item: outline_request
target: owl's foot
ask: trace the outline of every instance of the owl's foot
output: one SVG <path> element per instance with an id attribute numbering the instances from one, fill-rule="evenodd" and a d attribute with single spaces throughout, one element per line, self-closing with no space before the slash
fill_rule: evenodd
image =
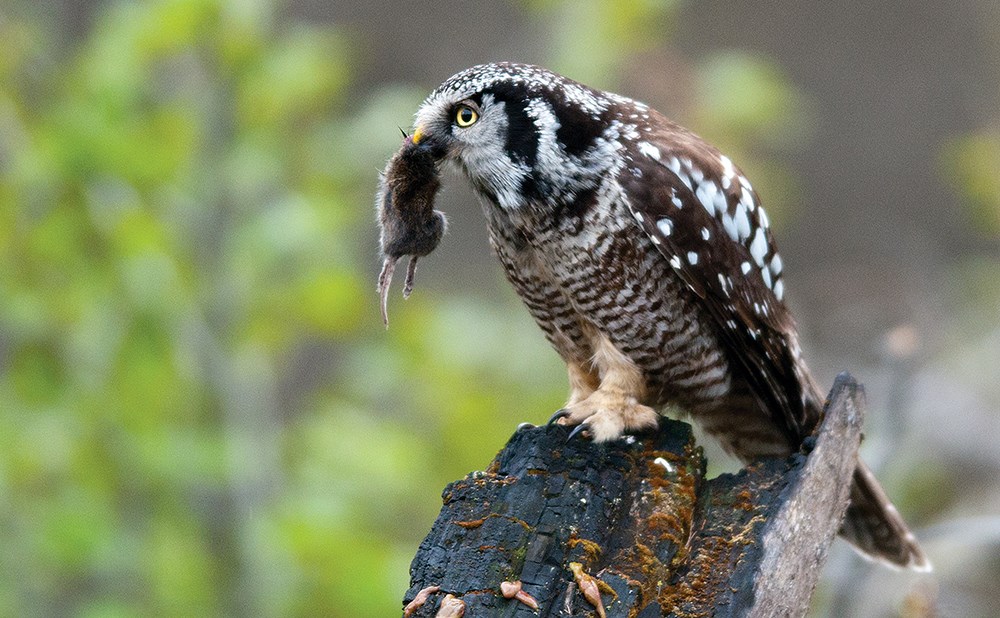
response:
<path id="1" fill-rule="evenodd" d="M 654 429 L 658 426 L 658 414 L 650 407 L 639 404 L 634 397 L 621 393 L 598 390 L 582 401 L 569 405 L 556 413 L 549 421 L 568 426 L 575 426 L 570 438 L 586 431 L 596 443 L 614 440 L 626 433 Z"/>

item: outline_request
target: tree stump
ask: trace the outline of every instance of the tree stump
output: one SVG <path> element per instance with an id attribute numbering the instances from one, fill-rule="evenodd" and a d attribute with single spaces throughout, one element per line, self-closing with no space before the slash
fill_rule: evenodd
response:
<path id="1" fill-rule="evenodd" d="M 758 461 L 739 472 L 705 480 L 705 460 L 686 423 L 664 419 L 658 432 L 605 444 L 566 440 L 568 430 L 562 426 L 520 427 L 488 468 L 449 485 L 443 492 L 444 507 L 411 564 L 411 585 L 403 600 L 411 616 L 457 616 L 463 603 L 466 616 L 606 616 L 610 618 L 676 616 L 797 616 L 805 613 L 821 567 L 844 514 L 857 455 L 864 404 L 863 389 L 847 374 L 839 375 L 833 387 L 822 424 L 801 452 L 787 459 Z M 522 598 L 504 598 L 502 582 L 519 582 Z M 580 591 L 590 588 L 600 593 L 589 601 Z M 410 602 L 424 589 L 423 604 Z"/>

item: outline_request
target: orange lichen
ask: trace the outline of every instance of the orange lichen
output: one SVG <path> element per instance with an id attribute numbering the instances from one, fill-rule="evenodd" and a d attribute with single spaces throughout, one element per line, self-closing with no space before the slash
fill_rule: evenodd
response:
<path id="1" fill-rule="evenodd" d="M 579 537 L 574 533 L 567 542 L 568 547 L 572 549 L 579 547 L 583 550 L 583 560 L 588 563 L 593 564 L 600 556 L 603 550 L 599 544 L 590 540 Z"/>
<path id="2" fill-rule="evenodd" d="M 533 527 L 523 520 L 515 517 L 509 516 L 502 516 L 502 517 L 520 525 L 529 532 L 533 530 Z M 500 516 L 499 514 L 495 516 Z"/>
<path id="3" fill-rule="evenodd" d="M 501 546 L 489 545 L 481 545 L 477 547 L 477 551 L 481 552 L 492 551 L 494 550 L 499 551 L 506 551 L 506 548 Z"/>
<path id="4" fill-rule="evenodd" d="M 663 563 L 647 545 L 638 542 L 618 556 L 615 561 L 622 569 L 609 569 L 616 575 L 626 580 L 630 588 L 638 591 L 638 600 L 656 599 L 658 591 L 670 576 L 670 568 Z M 638 602 L 635 607 L 640 607 L 646 603 Z"/>
<path id="5" fill-rule="evenodd" d="M 631 616 L 650 603 L 659 601 L 662 592 L 667 589 L 672 575 L 686 557 L 699 488 L 702 481 L 704 464 L 700 450 L 687 446 L 683 455 L 649 448 L 634 456 L 635 467 L 632 472 L 641 483 L 641 493 L 631 512 L 638 517 L 635 521 L 636 537 L 630 547 L 613 557 L 612 565 L 605 571 L 625 580 L 630 589 L 638 592 Z M 668 563 L 663 561 L 657 554 L 665 542 L 673 545 Z"/>
<path id="6" fill-rule="evenodd" d="M 658 600 L 664 609 L 678 616 L 699 615 L 704 608 L 711 607 L 715 599 L 709 598 L 727 584 L 734 562 L 739 560 L 746 547 L 755 544 L 759 526 L 765 522 L 765 516 L 758 510 L 763 510 L 762 506 L 754 504 L 753 498 L 756 485 L 752 484 L 736 493 L 732 508 L 754 513 L 750 518 L 727 526 L 711 535 L 702 535 L 684 562 L 684 577 L 677 584 L 665 587 L 660 592 Z M 723 503 L 716 507 L 727 508 Z"/>
<path id="7" fill-rule="evenodd" d="M 602 580 L 595 577 L 595 581 L 602 595 L 611 595 L 612 599 L 616 600 L 618 596 L 616 591 L 608 584 Z"/>
<path id="8" fill-rule="evenodd" d="M 492 513 L 481 518 L 473 520 L 453 521 L 452 523 L 467 529 L 474 529 L 483 525 L 488 519 L 495 518 L 503 518 L 520 525 L 528 531 L 532 531 L 533 529 L 528 523 L 516 517 L 494 513 Z M 484 504 L 484 506 L 488 506 L 488 504 Z"/>
<path id="9" fill-rule="evenodd" d="M 733 505 L 734 508 L 749 511 L 754 510 L 755 506 L 753 502 L 753 498 L 751 493 L 748 489 L 744 489 L 736 495 L 736 500 Z"/>
<path id="10" fill-rule="evenodd" d="M 454 524 L 462 527 L 468 529 L 472 529 L 477 528 L 483 525 L 487 518 L 485 517 L 478 519 L 474 520 L 462 521 L 457 521 L 451 522 Z"/>
<path id="11" fill-rule="evenodd" d="M 685 527 L 681 522 L 676 514 L 669 512 L 655 512 L 647 518 L 647 529 L 655 533 L 666 534 L 673 538 L 675 532 L 682 531 Z"/>

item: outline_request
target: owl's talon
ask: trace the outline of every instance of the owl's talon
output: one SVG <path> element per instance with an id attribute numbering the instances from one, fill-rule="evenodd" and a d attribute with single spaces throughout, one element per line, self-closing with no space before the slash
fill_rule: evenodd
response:
<path id="1" fill-rule="evenodd" d="M 604 391 L 600 389 L 582 401 L 560 410 L 569 413 L 557 419 L 559 424 L 576 427 L 567 440 L 573 439 L 581 430 L 586 430 L 593 442 L 605 442 L 618 439 L 627 433 L 632 433 L 657 429 L 659 416 L 652 408 L 638 403 L 635 397 L 612 391 Z"/>
<path id="2" fill-rule="evenodd" d="M 579 435 L 584 434 L 585 432 L 589 434 L 589 426 L 585 423 L 581 423 L 573 428 L 566 440 L 567 443 L 571 442 L 575 438 Z"/>
<path id="3" fill-rule="evenodd" d="M 557 423 L 560 419 L 568 417 L 570 415 L 570 411 L 565 408 L 556 411 L 549 419 L 547 424 L 550 425 Z"/>

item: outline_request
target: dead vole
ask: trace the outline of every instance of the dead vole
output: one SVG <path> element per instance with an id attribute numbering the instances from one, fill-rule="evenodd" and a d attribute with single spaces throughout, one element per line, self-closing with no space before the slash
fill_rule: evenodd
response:
<path id="1" fill-rule="evenodd" d="M 384 261 L 378 280 L 381 312 L 384 324 L 388 327 L 387 304 L 389 288 L 396 264 L 403 256 L 410 255 L 403 293 L 405 299 L 412 291 L 417 259 L 428 254 L 435 249 L 444 234 L 446 223 L 444 213 L 433 210 L 433 202 L 440 185 L 437 163 L 432 149 L 414 142 L 413 137 L 406 137 L 401 148 L 390 160 L 381 176 L 377 202 L 378 218 L 381 230 L 380 243 Z"/>

